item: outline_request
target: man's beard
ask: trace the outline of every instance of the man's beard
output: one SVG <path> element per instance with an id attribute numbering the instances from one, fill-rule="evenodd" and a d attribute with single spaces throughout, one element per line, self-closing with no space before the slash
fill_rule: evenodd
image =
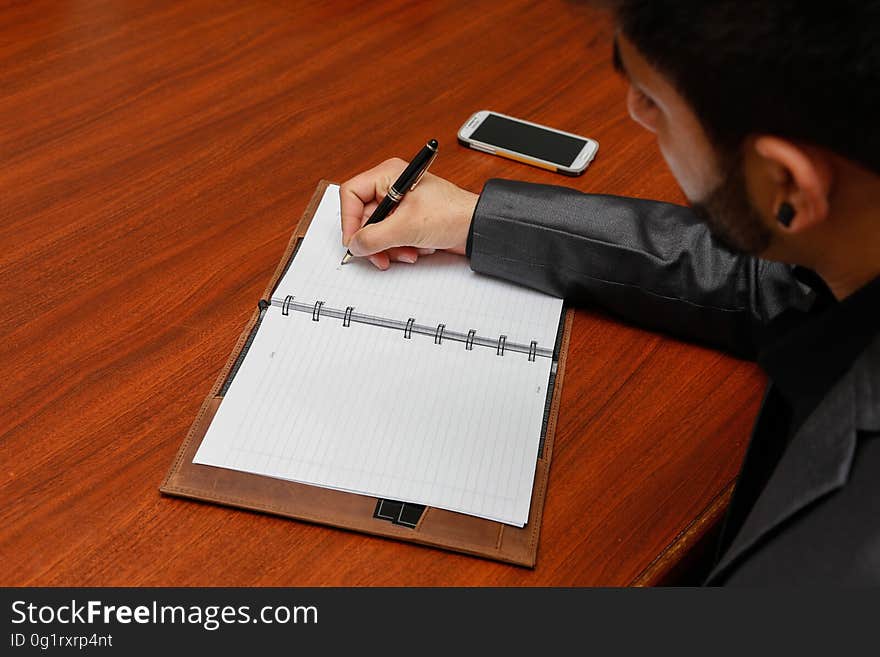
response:
<path id="1" fill-rule="evenodd" d="M 743 163 L 740 157 L 735 157 L 731 166 L 722 182 L 701 201 L 691 203 L 692 210 L 708 227 L 714 237 L 733 251 L 752 254 L 758 254 L 766 250 L 772 240 L 772 233 L 750 201 L 743 172 Z"/>

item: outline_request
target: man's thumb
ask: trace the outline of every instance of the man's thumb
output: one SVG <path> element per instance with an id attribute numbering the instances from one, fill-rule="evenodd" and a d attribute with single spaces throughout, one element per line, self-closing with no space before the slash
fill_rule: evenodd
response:
<path id="1" fill-rule="evenodd" d="M 399 238 L 399 227 L 392 221 L 386 220 L 379 223 L 365 226 L 352 236 L 348 246 L 349 251 L 356 256 L 365 256 L 377 253 L 393 247 L 405 245 Z"/>

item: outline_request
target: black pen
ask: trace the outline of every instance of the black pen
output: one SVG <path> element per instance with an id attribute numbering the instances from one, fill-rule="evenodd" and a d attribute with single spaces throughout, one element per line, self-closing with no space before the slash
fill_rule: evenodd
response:
<path id="1" fill-rule="evenodd" d="M 414 189 L 435 158 L 438 152 L 438 141 L 432 138 L 417 154 L 390 188 L 385 196 L 363 226 L 377 223 L 385 219 L 402 200 L 406 193 Z M 354 257 L 348 250 L 341 262 L 342 266 Z"/>

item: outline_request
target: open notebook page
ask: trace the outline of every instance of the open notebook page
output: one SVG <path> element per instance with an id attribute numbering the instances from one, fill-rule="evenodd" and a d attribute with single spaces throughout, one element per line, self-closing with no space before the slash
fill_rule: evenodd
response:
<path id="1" fill-rule="evenodd" d="M 194 463 L 223 467 L 374 496 L 424 504 L 522 526 L 527 522 L 551 360 L 543 357 L 531 363 L 524 354 L 509 353 L 500 357 L 491 349 L 465 350 L 460 342 L 447 341 L 437 346 L 429 336 L 402 337 L 400 332 L 365 324 L 342 325 L 337 319 L 324 318 L 316 322 L 305 312 L 284 316 L 279 307 L 269 307 L 245 360 L 236 375 L 196 455 Z"/>
<path id="2" fill-rule="evenodd" d="M 465 333 L 474 328 L 480 337 L 495 338 L 504 333 L 509 341 L 526 345 L 535 340 L 540 348 L 554 348 L 562 304 L 560 299 L 473 272 L 465 257 L 443 253 L 420 257 L 416 264 L 393 263 L 388 271 L 379 271 L 364 258 L 356 258 L 344 266 L 339 265 L 345 250 L 341 243 L 339 187 L 331 184 L 326 190 L 294 261 L 277 286 L 274 296 L 281 299 L 292 294 L 297 301 L 312 303 L 321 299 L 329 307 L 342 310 L 352 305 L 357 312 L 404 321 L 411 317 L 419 324 L 433 327 L 444 322 L 447 330 Z"/>

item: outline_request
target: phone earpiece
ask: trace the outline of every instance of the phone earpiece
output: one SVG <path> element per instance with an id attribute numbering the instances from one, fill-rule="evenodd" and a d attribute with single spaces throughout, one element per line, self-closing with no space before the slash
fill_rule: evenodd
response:
<path id="1" fill-rule="evenodd" d="M 796 213 L 794 208 L 789 202 L 782 202 L 779 207 L 776 218 L 779 223 L 786 227 L 789 227 L 794 218 Z"/>

